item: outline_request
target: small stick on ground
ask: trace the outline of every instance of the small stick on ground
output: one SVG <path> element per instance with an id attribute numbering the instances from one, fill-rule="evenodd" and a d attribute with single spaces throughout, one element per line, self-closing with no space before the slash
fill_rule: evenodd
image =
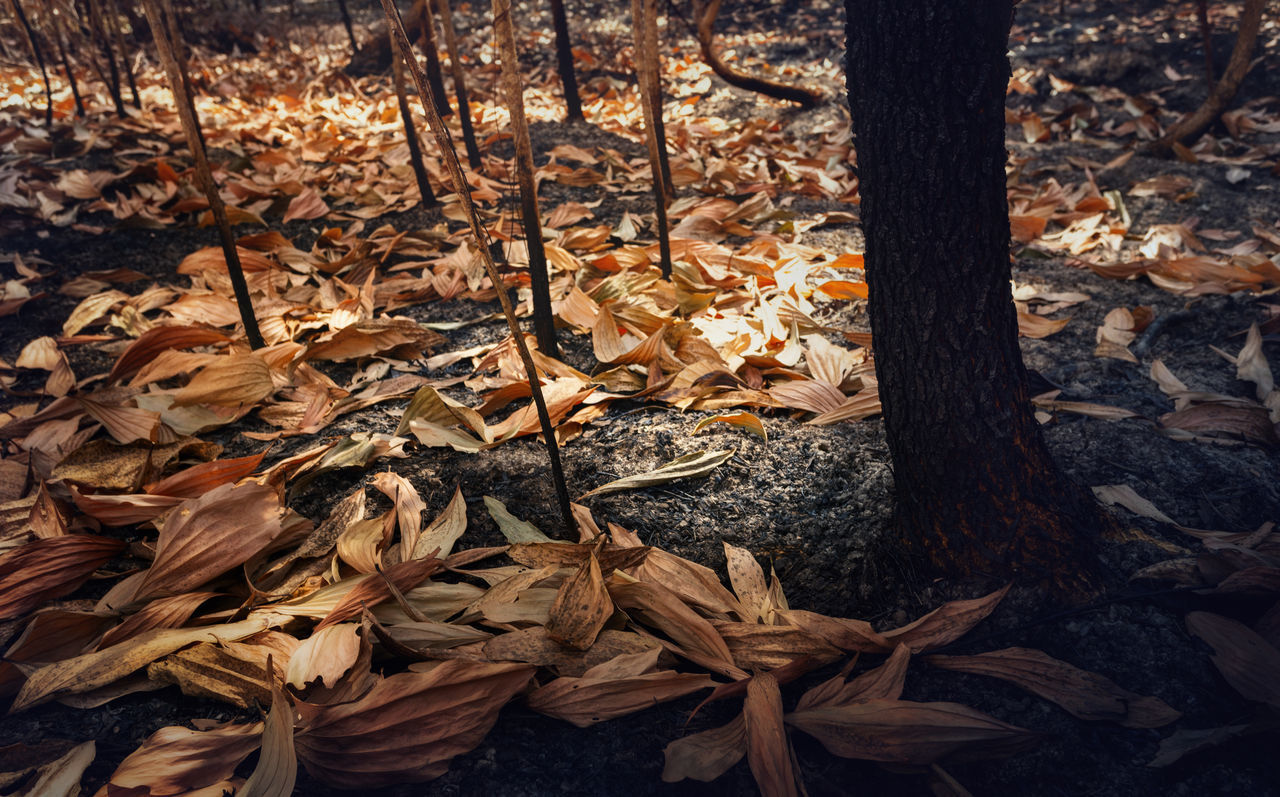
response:
<path id="1" fill-rule="evenodd" d="M 656 13 L 654 0 L 631 0 L 632 17 L 635 41 L 635 60 L 652 175 L 658 231 L 661 274 L 670 279 L 672 268 L 668 220 L 666 210 L 667 199 L 670 193 L 661 165 L 665 151 L 665 142 L 656 123 L 661 116 L 661 105 L 656 84 Z M 648 23 L 650 19 L 655 21 L 652 32 Z"/>
<path id="2" fill-rule="evenodd" d="M 51 88 L 42 52 L 35 33 L 18 0 L 10 0 L 10 5 L 15 17 L 19 22 L 30 49 L 41 73 L 45 87 L 46 103 L 45 122 L 46 126 L 52 126 L 53 109 Z"/>
<path id="3" fill-rule="evenodd" d="M 1172 126 L 1163 137 L 1147 146 L 1144 151 L 1153 154 L 1163 154 L 1172 150 L 1175 144 L 1186 145 L 1198 138 L 1217 120 L 1235 96 L 1245 76 L 1253 64 L 1252 57 L 1266 0 L 1246 0 L 1241 16 L 1236 43 L 1226 70 L 1202 105 L 1195 111 L 1185 116 Z"/>
<path id="4" fill-rule="evenodd" d="M 459 56 L 456 31 L 452 19 L 450 0 L 436 0 L 438 13 L 444 33 L 460 118 L 463 139 L 470 167 L 478 172 L 483 166 L 473 127 L 464 73 Z"/>
<path id="5" fill-rule="evenodd" d="M 349 38 L 353 55 L 359 50 L 358 42 L 354 32 L 351 16 L 345 0 L 337 0 L 337 1 L 344 26 Z"/>
<path id="6" fill-rule="evenodd" d="M 421 203 L 423 208 L 437 205 L 438 201 L 430 185 L 427 172 L 423 160 L 421 146 L 406 91 L 404 77 L 404 55 L 400 50 L 394 36 L 391 36 L 392 59 L 394 88 L 396 93 L 410 153 L 410 159 L 420 191 Z"/>
<path id="7" fill-rule="evenodd" d="M 510 114 L 515 153 L 515 164 L 520 193 L 523 225 L 529 257 L 529 268 L 533 300 L 535 333 L 539 349 L 548 356 L 559 357 L 549 289 L 549 276 L 544 247 L 534 177 L 534 167 L 529 130 L 523 107 L 523 91 L 511 18 L 511 0 L 493 0 L 494 27 L 501 59 L 501 86 Z"/>
<path id="8" fill-rule="evenodd" d="M 265 345 L 257 324 L 226 210 L 212 177 L 196 112 L 188 87 L 188 82 L 175 50 L 181 43 L 172 39 L 163 13 L 174 14 L 167 0 L 163 12 L 158 0 L 143 0 L 144 9 L 172 90 L 185 137 L 195 163 L 197 179 L 206 197 L 220 233 L 225 260 L 248 341 L 252 349 L 262 349 Z"/>
<path id="9" fill-rule="evenodd" d="M 423 106 L 431 130 L 434 135 L 477 244 L 480 257 L 497 295 L 527 376 L 551 463 L 552 475 L 567 534 L 574 534 L 576 528 L 553 427 L 542 392 L 536 365 L 521 330 L 505 286 L 490 254 L 487 233 L 480 219 L 444 122 L 435 111 L 428 84 L 417 59 L 407 62 L 420 96 L 424 96 Z M 392 33 L 401 49 L 407 51 L 409 43 L 403 22 L 393 0 L 381 0 Z"/>

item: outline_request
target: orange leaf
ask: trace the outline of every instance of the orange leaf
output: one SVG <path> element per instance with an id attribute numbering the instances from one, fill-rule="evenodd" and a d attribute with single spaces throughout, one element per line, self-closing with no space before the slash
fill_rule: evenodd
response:
<path id="1" fill-rule="evenodd" d="M 869 290 L 866 282 L 855 282 L 840 280 L 831 280 L 818 285 L 818 290 L 833 298 L 846 300 L 867 299 L 869 294 Z"/>
<path id="2" fill-rule="evenodd" d="M 100 566 L 124 549 L 123 540 L 84 534 L 71 534 L 35 540 L 0 556 L 0 620 L 9 620 L 20 617 L 37 608 L 47 601 L 73 592 Z"/>

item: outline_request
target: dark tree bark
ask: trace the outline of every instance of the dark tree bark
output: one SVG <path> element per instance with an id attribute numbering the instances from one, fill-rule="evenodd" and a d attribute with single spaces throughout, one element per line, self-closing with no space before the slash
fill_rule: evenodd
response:
<path id="1" fill-rule="evenodd" d="M 436 97 L 436 110 L 444 118 L 452 114 L 444 87 L 437 40 L 430 0 L 422 0 L 413 6 L 418 12 L 421 35 L 419 41 L 426 60 L 426 73 Z"/>
<path id="2" fill-rule="evenodd" d="M 1106 519 L 1090 494 L 1070 481 L 1053 463 L 1033 414 L 1019 346 L 1010 286 L 1009 227 L 1005 183 L 1004 100 L 1010 69 L 1006 55 L 1012 12 L 1011 0 L 846 0 L 849 98 L 859 170 L 873 346 L 896 487 L 896 522 L 909 549 L 928 558 L 936 572 L 964 576 L 1014 577 L 1078 594 L 1090 590 L 1094 544 Z"/>

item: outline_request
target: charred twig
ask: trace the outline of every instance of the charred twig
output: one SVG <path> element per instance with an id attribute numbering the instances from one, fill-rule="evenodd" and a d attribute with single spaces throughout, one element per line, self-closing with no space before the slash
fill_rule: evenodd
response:
<path id="1" fill-rule="evenodd" d="M 511 300 L 489 250 L 487 232 L 482 224 L 444 122 L 435 111 L 431 90 L 420 66 L 414 59 L 407 63 L 419 93 L 424 98 L 423 105 L 431 130 L 436 140 L 475 239 L 482 262 L 493 285 L 526 373 L 550 460 L 552 475 L 567 533 L 572 533 L 576 528 L 553 427 L 541 389 L 537 368 L 519 325 Z M 408 51 L 409 42 L 402 20 L 393 0 L 381 0 L 392 34 L 403 51 Z"/>
<path id="2" fill-rule="evenodd" d="M 438 201 L 430 185 L 422 154 L 420 141 L 408 99 L 404 79 L 404 70 L 405 54 L 400 51 L 394 36 L 391 36 L 393 80 L 410 154 L 410 160 L 420 192 L 422 207 L 437 205 Z"/>
<path id="3" fill-rule="evenodd" d="M 262 349 L 265 345 L 257 324 L 226 210 L 212 177 L 196 110 L 192 101 L 184 66 L 180 61 L 176 51 L 181 42 L 172 39 L 170 26 L 176 26 L 168 0 L 164 0 L 163 11 L 158 0 L 143 0 L 144 9 L 173 93 L 182 127 L 194 160 L 197 179 L 210 205 L 210 209 L 220 233 L 225 260 L 248 341 L 252 349 Z M 167 25 L 164 14 L 170 14 Z"/>
<path id="4" fill-rule="evenodd" d="M 665 139 L 658 125 L 661 118 L 660 90 L 656 84 L 657 70 L 656 3 L 652 0 L 630 0 L 635 41 L 635 57 L 641 104 L 644 117 L 654 191 L 659 242 L 660 268 L 664 277 L 670 278 L 672 270 L 668 221 L 666 207 L 671 191 L 668 185 L 669 168 L 665 174 L 661 164 L 665 158 Z"/>
<path id="5" fill-rule="evenodd" d="M 780 83 L 734 71 L 719 57 L 714 48 L 714 23 L 720 7 L 720 0 L 710 0 L 699 9 L 695 4 L 695 13 L 697 17 L 697 36 L 703 58 L 716 74 L 731 85 L 758 93 L 796 103 L 802 109 L 814 107 L 822 100 L 822 93 L 805 87 Z"/>
<path id="6" fill-rule="evenodd" d="M 47 127 L 52 125 L 53 110 L 51 89 L 41 47 L 39 45 L 36 34 L 22 8 L 20 0 L 10 0 L 10 5 L 15 17 L 19 22 L 34 58 L 40 70 L 45 87 L 46 103 L 45 122 Z"/>
<path id="7" fill-rule="evenodd" d="M 436 0 L 438 13 L 446 40 L 446 47 L 449 54 L 451 71 L 454 82 L 454 89 L 460 117 L 461 129 L 470 167 L 474 170 L 481 170 L 482 162 L 473 127 L 465 80 L 465 74 L 460 61 L 455 28 L 453 24 L 449 0 Z"/>
<path id="8" fill-rule="evenodd" d="M 512 25 L 510 0 L 493 0 L 494 27 L 501 58 L 501 85 L 509 111 L 514 142 L 516 171 L 520 192 L 523 225 L 529 258 L 529 269 L 533 300 L 535 333 L 539 348 L 545 355 L 559 357 L 549 289 L 549 276 L 544 247 L 536 191 L 531 141 L 523 106 L 523 90 Z"/>
<path id="9" fill-rule="evenodd" d="M 566 104 L 566 121 L 585 121 L 577 84 L 567 20 L 563 0 L 551 0 L 552 17 L 556 38 L 557 67 L 562 83 Z"/>

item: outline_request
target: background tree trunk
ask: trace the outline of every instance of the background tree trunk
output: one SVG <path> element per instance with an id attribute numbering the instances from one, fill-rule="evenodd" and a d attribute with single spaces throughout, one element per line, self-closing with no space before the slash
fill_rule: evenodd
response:
<path id="1" fill-rule="evenodd" d="M 1090 495 L 1067 479 L 1051 460 L 1030 405 L 1010 289 L 1009 228 L 1005 183 L 1004 100 L 1010 69 L 1005 52 L 1013 7 L 1009 0 L 846 0 L 849 96 L 860 176 L 870 310 L 877 374 L 897 492 L 896 520 L 907 544 L 943 573 L 1029 579 L 1070 591 L 1086 591 L 1091 580 L 1092 549 L 1104 517 Z"/>

